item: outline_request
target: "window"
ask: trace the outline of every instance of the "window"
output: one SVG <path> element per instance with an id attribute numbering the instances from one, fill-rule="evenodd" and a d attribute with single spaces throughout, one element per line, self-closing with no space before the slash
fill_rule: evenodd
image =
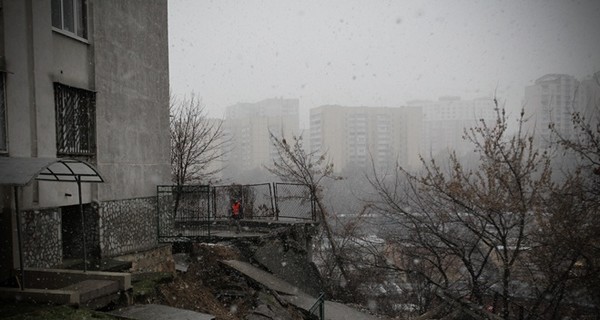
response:
<path id="1" fill-rule="evenodd" d="M 95 92 L 68 86 L 58 83 L 54 83 L 56 118 L 56 133 L 57 155 L 91 155 L 95 154 L 95 101 L 96 97 Z"/>
<path id="2" fill-rule="evenodd" d="M 6 113 L 5 86 L 5 73 L 0 71 L 0 154 L 8 151 L 7 144 L 8 146 L 7 139 L 7 128 Z"/>
<path id="3" fill-rule="evenodd" d="M 67 33 L 87 40 L 87 6 L 85 0 L 52 0 L 52 26 Z"/>

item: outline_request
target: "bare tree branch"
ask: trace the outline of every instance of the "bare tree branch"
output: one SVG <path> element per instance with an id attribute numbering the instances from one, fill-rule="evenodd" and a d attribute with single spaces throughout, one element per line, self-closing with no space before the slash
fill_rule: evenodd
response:
<path id="1" fill-rule="evenodd" d="M 171 162 L 172 182 L 179 186 L 190 183 L 207 183 L 223 168 L 214 165 L 224 155 L 223 146 L 226 142 L 223 133 L 222 120 L 208 118 L 204 106 L 198 98 L 193 94 L 188 98 L 178 99 L 171 97 L 170 108 Z"/>
<path id="2" fill-rule="evenodd" d="M 266 169 L 284 181 L 305 185 L 309 190 L 311 199 L 315 201 L 318 210 L 319 220 L 322 224 L 331 248 L 335 263 L 345 281 L 349 281 L 349 275 L 346 270 L 342 256 L 332 229 L 330 225 L 327 210 L 323 202 L 322 189 L 321 183 L 325 179 L 340 179 L 333 174 L 333 164 L 328 161 L 325 154 L 318 154 L 315 152 L 307 152 L 304 150 L 302 137 L 292 137 L 292 141 L 288 142 L 284 137 L 277 137 L 270 131 L 270 139 L 278 154 L 278 158 L 273 160 L 273 166 Z"/>

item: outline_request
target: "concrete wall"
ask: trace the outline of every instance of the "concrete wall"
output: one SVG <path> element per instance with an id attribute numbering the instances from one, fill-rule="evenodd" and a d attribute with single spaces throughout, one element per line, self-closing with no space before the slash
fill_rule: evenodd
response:
<path id="1" fill-rule="evenodd" d="M 33 102 L 32 72 L 28 71 L 32 68 L 32 56 L 29 51 L 29 46 L 31 42 L 31 32 L 32 19 L 29 13 L 31 9 L 31 1 L 3 1 L 4 27 L 4 38 L 6 43 L 5 50 L 6 69 L 10 71 L 6 76 L 6 89 L 7 93 L 6 100 L 8 124 L 9 152 L 11 156 L 31 156 L 32 142 L 33 120 L 30 115 Z"/>
<path id="2" fill-rule="evenodd" d="M 173 257 L 171 244 L 163 244 L 148 250 L 145 250 L 132 253 L 115 257 L 116 260 L 123 261 L 127 261 L 132 263 L 131 268 L 129 272 L 139 273 L 152 272 L 166 272 L 175 273 L 175 262 Z"/>
<path id="3" fill-rule="evenodd" d="M 103 49 L 95 51 L 95 80 L 97 92 L 97 131 L 98 167 L 108 182 L 99 186 L 99 200 L 109 200 L 151 196 L 156 195 L 156 184 L 170 184 L 169 151 L 169 111 L 167 19 L 166 0 L 149 1 L 145 0 L 127 1 L 113 0 L 93 1 L 94 38 L 95 46 Z"/>

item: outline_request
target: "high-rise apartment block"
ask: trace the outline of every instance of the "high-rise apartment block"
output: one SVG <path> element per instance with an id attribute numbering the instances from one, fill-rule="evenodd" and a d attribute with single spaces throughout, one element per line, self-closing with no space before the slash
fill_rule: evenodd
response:
<path id="1" fill-rule="evenodd" d="M 530 133 L 535 132 L 536 140 L 540 146 L 549 146 L 552 142 L 553 137 L 552 132 L 549 126 L 553 123 L 557 131 L 566 138 L 572 137 L 573 132 L 571 120 L 571 115 L 577 105 L 577 93 L 580 83 L 575 77 L 564 74 L 547 74 L 536 80 L 534 84 L 525 88 L 525 96 L 524 100 L 525 112 L 529 119 L 526 125 Z"/>
<path id="2" fill-rule="evenodd" d="M 577 90 L 577 99 L 576 110 L 580 112 L 589 122 L 594 128 L 600 123 L 600 70 L 590 77 L 581 81 Z"/>
<path id="3" fill-rule="evenodd" d="M 413 167 L 418 164 L 418 148 L 421 132 L 421 112 L 420 108 L 398 107 L 347 107 L 336 105 L 325 105 L 310 110 L 310 143 L 312 151 L 321 152 L 326 152 L 333 163 L 335 172 L 348 171 L 358 171 L 370 170 L 372 164 L 378 170 L 385 170 L 390 169 L 397 163 L 405 167 Z"/>
<path id="4" fill-rule="evenodd" d="M 534 84 L 525 88 L 525 95 L 524 102 L 526 114 L 528 118 L 527 129 L 535 135 L 539 146 L 548 147 L 558 138 L 550 128 L 551 123 L 560 136 L 567 139 L 572 139 L 578 133 L 572 122 L 572 113 L 579 112 L 587 121 L 594 126 L 600 121 L 600 71 L 591 76 L 580 81 L 572 76 L 564 74 L 547 74 L 536 80 Z"/>
<path id="5" fill-rule="evenodd" d="M 472 144 L 464 138 L 465 129 L 467 130 L 479 125 L 482 119 L 489 124 L 494 124 L 496 119 L 495 105 L 492 98 L 483 98 L 471 100 L 463 100 L 458 97 L 442 97 L 435 101 L 412 101 L 408 103 L 409 106 L 421 108 L 423 113 L 423 130 L 420 148 L 419 152 L 426 158 L 436 157 L 454 151 L 460 156 L 465 154 L 473 149 Z"/>
<path id="6" fill-rule="evenodd" d="M 299 99 L 293 99 L 273 98 L 254 103 L 240 103 L 227 107 L 224 125 L 224 135 L 226 152 L 224 158 L 224 165 L 229 173 L 237 173 L 260 169 L 272 164 L 273 160 L 278 156 L 270 140 L 270 132 L 279 137 L 291 137 L 300 134 L 299 125 Z"/>

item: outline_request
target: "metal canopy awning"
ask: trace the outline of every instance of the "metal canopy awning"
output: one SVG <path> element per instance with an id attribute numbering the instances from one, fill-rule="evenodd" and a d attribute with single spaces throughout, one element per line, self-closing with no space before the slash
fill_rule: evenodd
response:
<path id="1" fill-rule="evenodd" d="M 77 182 L 77 181 L 89 183 L 102 183 L 104 180 L 98 171 L 91 165 L 85 161 L 73 159 L 45 158 L 4 157 L 0 157 L 0 185 L 15 186 L 22 187 L 30 184 L 33 180 L 67 182 Z"/>
<path id="2" fill-rule="evenodd" d="M 21 281 L 20 286 L 24 290 L 24 274 L 23 257 L 19 203 L 19 196 L 18 191 L 20 187 L 26 186 L 34 180 L 43 181 L 66 182 L 76 182 L 78 187 L 79 209 L 82 222 L 83 262 L 85 272 L 87 268 L 85 236 L 85 218 L 83 212 L 81 189 L 81 183 L 103 183 L 104 181 L 98 170 L 85 161 L 74 159 L 44 158 L 6 157 L 0 157 L 0 185 L 9 186 L 14 187 L 15 209 L 19 250 L 20 278 Z"/>

